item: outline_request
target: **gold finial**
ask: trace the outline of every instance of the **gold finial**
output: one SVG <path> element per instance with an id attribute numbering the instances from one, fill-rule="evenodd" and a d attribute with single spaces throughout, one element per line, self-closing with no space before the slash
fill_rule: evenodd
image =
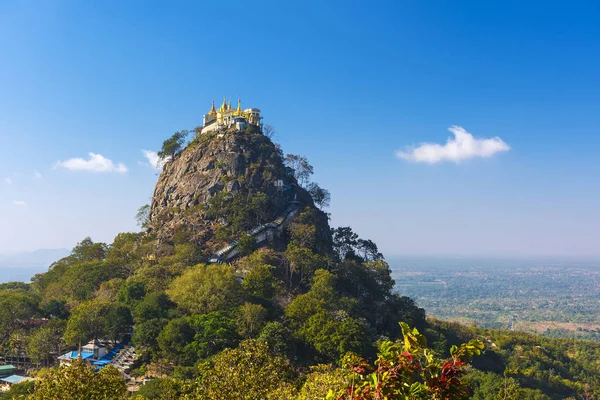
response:
<path id="1" fill-rule="evenodd" d="M 212 102 L 212 106 L 209 112 L 210 115 L 212 115 L 216 114 L 214 99 Z"/>
<path id="2" fill-rule="evenodd" d="M 229 111 L 232 109 L 231 104 L 231 100 L 229 100 L 227 108 Z"/>
<path id="3" fill-rule="evenodd" d="M 219 110 L 219 111 L 223 112 L 227 110 L 227 106 L 226 97 L 224 96 L 223 104 L 221 106 Z"/>
<path id="4" fill-rule="evenodd" d="M 237 110 L 236 109 L 237 114 L 241 115 L 242 113 L 241 105 L 241 101 L 239 97 L 238 99 L 238 103 Z"/>

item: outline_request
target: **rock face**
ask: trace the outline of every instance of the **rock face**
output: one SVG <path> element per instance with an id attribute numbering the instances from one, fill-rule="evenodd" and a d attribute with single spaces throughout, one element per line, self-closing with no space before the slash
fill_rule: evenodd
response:
<path id="1" fill-rule="evenodd" d="M 199 245 L 206 255 L 224 243 L 224 239 L 215 239 L 215 231 L 220 227 L 226 227 L 232 223 L 226 217 L 220 218 L 210 214 L 211 200 L 216 196 L 226 202 L 236 198 L 244 205 L 245 198 L 251 200 L 253 194 L 262 193 L 267 200 L 260 215 L 263 221 L 256 220 L 256 224 L 267 222 L 289 207 L 290 202 L 294 200 L 307 207 L 315 207 L 310 194 L 299 186 L 290 171 L 284 166 L 281 151 L 254 126 L 242 131 L 231 131 L 201 135 L 172 160 L 166 163 L 157 183 L 152 200 L 150 215 L 150 231 L 156 234 L 159 242 L 171 244 L 179 240 L 192 241 Z M 284 187 L 276 187 L 277 180 L 283 182 Z"/>

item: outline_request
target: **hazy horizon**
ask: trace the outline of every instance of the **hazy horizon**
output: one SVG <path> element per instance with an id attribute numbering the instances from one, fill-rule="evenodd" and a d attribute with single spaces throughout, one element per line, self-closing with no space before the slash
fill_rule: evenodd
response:
<path id="1" fill-rule="evenodd" d="M 600 267 L 600 259 L 589 258 L 547 257 L 540 256 L 520 257 L 501 256 L 497 257 L 492 256 L 426 255 L 384 255 L 394 275 L 395 268 L 402 268 L 407 265 L 423 268 L 456 267 L 465 265 L 489 268 L 494 266 L 509 267 L 531 266 L 539 264 L 550 266 L 563 265 L 589 267 Z M 69 254 L 70 250 L 66 249 L 41 249 L 10 254 L 0 254 L 0 283 L 16 281 L 27 282 L 37 273 L 46 272 L 51 263 Z M 38 255 L 37 259 L 30 257 Z"/>

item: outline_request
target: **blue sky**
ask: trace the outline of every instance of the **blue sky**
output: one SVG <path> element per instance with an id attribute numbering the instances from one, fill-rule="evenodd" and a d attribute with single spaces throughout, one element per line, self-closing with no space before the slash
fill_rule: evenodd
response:
<path id="1" fill-rule="evenodd" d="M 276 126 L 284 152 L 306 155 L 315 167 L 314 180 L 332 192 L 332 225 L 351 225 L 362 236 L 375 240 L 386 255 L 418 255 L 561 256 L 600 257 L 600 160 L 600 112 L 600 6 L 593 2 L 448 2 L 350 1 L 258 2 L 48 1 L 41 2 L 9 1 L 0 3 L 0 253 L 41 248 L 70 247 L 86 236 L 109 242 L 117 232 L 136 230 L 134 218 L 137 207 L 149 202 L 157 176 L 140 151 L 158 150 L 163 140 L 175 131 L 199 125 L 212 99 L 241 96 L 243 105 L 261 108 L 266 122 Z M 445 145 L 455 125 L 472 134 L 472 146 L 450 158 L 446 147 L 435 150 L 434 162 L 424 162 L 410 150 L 424 142 Z M 127 172 L 88 172 L 56 167 L 58 161 L 87 157 L 90 151 L 125 167 Z M 506 146 L 484 154 L 473 149 L 484 139 L 498 140 Z"/>

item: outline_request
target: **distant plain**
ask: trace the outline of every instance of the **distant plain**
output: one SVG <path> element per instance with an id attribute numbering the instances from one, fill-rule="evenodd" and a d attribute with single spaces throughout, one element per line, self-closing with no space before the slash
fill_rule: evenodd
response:
<path id="1" fill-rule="evenodd" d="M 426 310 L 428 316 L 488 328 L 510 329 L 542 334 L 553 337 L 573 337 L 600 340 L 600 261 L 592 260 L 530 259 L 493 259 L 394 257 L 389 259 L 398 293 L 414 298 L 418 305 Z"/>

